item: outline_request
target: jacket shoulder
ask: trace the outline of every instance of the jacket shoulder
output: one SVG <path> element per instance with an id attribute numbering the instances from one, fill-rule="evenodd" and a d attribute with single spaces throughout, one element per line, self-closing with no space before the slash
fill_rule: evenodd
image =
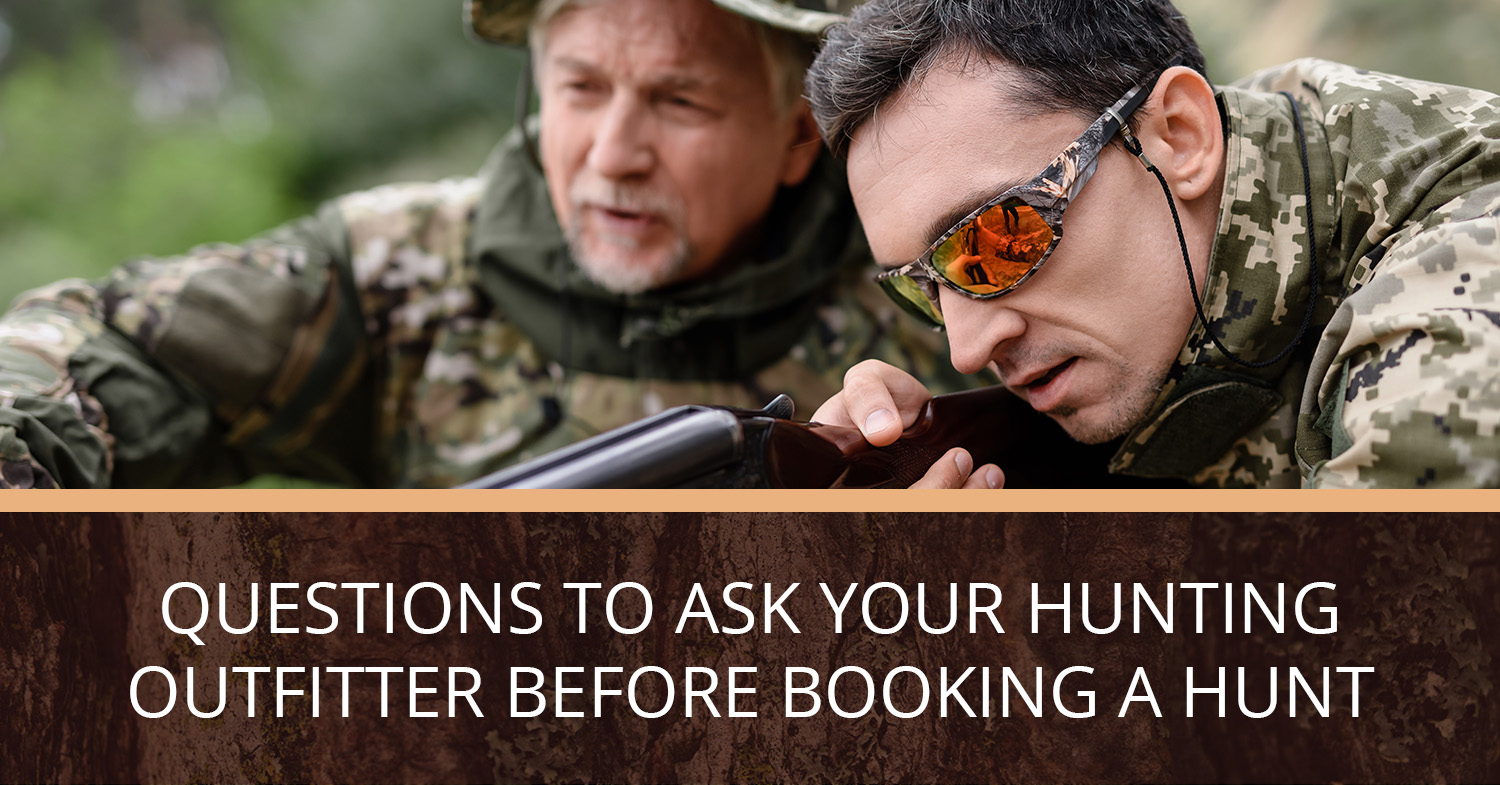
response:
<path id="1" fill-rule="evenodd" d="M 1344 301 L 1325 335 L 1320 352 L 1338 353 L 1319 386 L 1316 428 L 1329 438 L 1327 462 L 1307 460 L 1310 484 L 1325 486 L 1384 487 L 1467 487 L 1500 485 L 1500 388 L 1493 382 L 1500 367 L 1500 313 L 1493 305 L 1499 291 L 1492 271 L 1500 254 L 1500 216 L 1492 214 L 1405 232 L 1367 282 Z"/>
<path id="2" fill-rule="evenodd" d="M 350 194 L 335 200 L 334 207 L 347 229 L 351 264 L 356 284 L 362 289 L 373 287 L 400 287 L 451 277 L 467 256 L 468 241 L 473 229 L 473 214 L 484 188 L 479 178 L 464 178 L 425 183 L 410 183 L 389 185 Z"/>
<path id="3" fill-rule="evenodd" d="M 1456 103 L 1483 101 L 1495 98 L 1494 94 L 1479 89 L 1422 80 L 1353 66 L 1324 59 L 1307 57 L 1259 70 L 1233 83 L 1232 87 L 1261 92 L 1275 92 L 1307 87 L 1326 97 L 1343 93 L 1345 100 L 1359 93 L 1386 94 L 1406 92 L 1414 96 L 1437 96 Z"/>

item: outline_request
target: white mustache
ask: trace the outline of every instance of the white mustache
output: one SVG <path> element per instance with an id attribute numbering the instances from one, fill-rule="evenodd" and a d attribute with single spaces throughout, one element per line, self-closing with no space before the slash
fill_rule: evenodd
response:
<path id="1" fill-rule="evenodd" d="M 592 207 L 627 213 L 647 214 L 660 219 L 674 227 L 681 227 L 684 209 L 680 200 L 671 195 L 658 192 L 651 188 L 639 184 L 615 182 L 581 175 L 572 184 L 569 191 L 569 198 L 575 212 L 587 207 Z"/>

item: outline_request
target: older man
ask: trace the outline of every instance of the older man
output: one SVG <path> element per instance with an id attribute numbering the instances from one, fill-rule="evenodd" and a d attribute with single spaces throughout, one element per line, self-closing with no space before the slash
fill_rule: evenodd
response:
<path id="1" fill-rule="evenodd" d="M 818 34 L 837 16 L 768 0 L 601 0 L 595 2 L 475 0 L 467 6 L 472 29 L 482 37 L 515 44 L 531 36 L 540 99 L 539 172 L 528 154 L 530 133 L 513 133 L 476 179 L 382 188 L 337 199 L 319 214 L 244 245 L 201 248 L 179 258 L 136 262 L 97 282 L 67 281 L 22 297 L 0 326 L 0 486 L 215 485 L 269 470 L 356 485 L 448 486 L 678 403 L 759 406 L 780 391 L 814 403 L 837 391 L 847 365 L 872 352 L 898 363 L 936 368 L 927 334 L 894 328 L 880 296 L 855 272 L 868 253 L 840 169 L 823 158 L 800 84 Z"/>
<path id="2" fill-rule="evenodd" d="M 1500 484 L 1500 310 L 1500 97 L 1477 91 L 1414 81 L 1314 60 L 1299 61 L 1215 91 L 1204 76 L 1203 58 L 1182 16 L 1165 0 L 1024 3 L 874 0 L 831 37 L 809 77 L 815 111 L 830 145 L 848 156 L 850 183 L 888 292 L 922 320 L 945 325 L 957 369 L 997 368 L 1006 386 L 1085 443 L 1121 440 L 1110 469 L 1131 475 L 1178 478 L 1202 486 L 1464 486 Z M 916 380 L 881 362 L 861 365 L 815 418 L 862 427 L 872 443 L 890 442 L 928 394 Z M 926 485 L 997 487 L 1003 467 L 981 466 L 957 451 L 933 466 Z"/>

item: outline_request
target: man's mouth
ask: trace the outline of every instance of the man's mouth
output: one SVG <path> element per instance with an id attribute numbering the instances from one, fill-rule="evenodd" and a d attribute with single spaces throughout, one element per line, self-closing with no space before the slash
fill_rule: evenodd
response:
<path id="1" fill-rule="evenodd" d="M 601 228 L 610 233 L 624 235 L 637 235 L 645 232 L 661 220 L 659 216 L 652 213 L 622 209 L 600 205 L 590 205 L 589 208 L 596 218 Z"/>
<path id="2" fill-rule="evenodd" d="M 1025 384 L 1019 385 L 1024 392 L 1026 399 L 1034 409 L 1040 412 L 1046 412 L 1057 407 L 1066 395 L 1069 385 L 1067 373 L 1075 364 L 1077 357 L 1072 357 L 1054 366 Z"/>
<path id="3" fill-rule="evenodd" d="M 1072 365 L 1077 358 L 1075 357 L 1067 360 L 1053 367 L 1036 379 L 1026 385 L 1029 389 L 1038 389 L 1047 385 L 1060 374 Z"/>

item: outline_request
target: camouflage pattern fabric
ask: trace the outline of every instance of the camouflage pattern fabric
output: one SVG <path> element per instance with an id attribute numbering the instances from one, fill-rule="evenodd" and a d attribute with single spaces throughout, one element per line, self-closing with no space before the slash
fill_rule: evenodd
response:
<path id="1" fill-rule="evenodd" d="M 1500 97 L 1479 91 L 1404 79 L 1311 59 L 1262 72 L 1219 92 L 1228 125 L 1225 193 L 1206 288 L 1205 311 L 1227 346 L 1248 360 L 1271 358 L 1293 339 L 1306 314 L 1310 283 L 1309 222 L 1321 262 L 1319 292 L 1308 335 L 1293 354 L 1272 368 L 1257 371 L 1235 365 L 1210 345 L 1200 324 L 1191 332 L 1152 413 L 1128 437 L 1111 468 L 1131 475 L 1180 477 L 1213 487 L 1467 487 L 1500 485 L 1500 306 Z M 1312 205 L 1305 199 L 1297 134 L 1290 103 L 1279 91 L 1288 91 L 1301 106 L 1312 186 Z"/>
<path id="2" fill-rule="evenodd" d="M 348 485 L 448 487 L 671 406 L 688 402 L 760 407 L 778 392 L 792 394 L 804 416 L 841 386 L 844 369 L 870 355 L 916 370 L 940 390 L 971 385 L 950 369 L 940 337 L 907 326 L 869 280 L 870 261 L 841 174 L 828 160 L 820 163 L 809 183 L 778 200 L 770 256 L 744 261 L 716 281 L 628 299 L 597 290 L 572 265 L 546 197 L 546 187 L 511 135 L 479 178 L 386 187 L 341 198 L 316 215 L 241 246 L 206 246 L 178 258 L 138 260 L 98 282 L 68 281 L 24 295 L 0 321 L 0 487 L 216 486 L 270 471 Z"/>
<path id="3" fill-rule="evenodd" d="M 764 24 L 812 37 L 820 36 L 832 25 L 842 20 L 859 0 L 712 0 L 720 7 Z M 527 42 L 528 29 L 539 0 L 466 0 L 464 16 L 467 29 L 472 36 L 482 41 L 511 46 L 524 46 Z"/>

